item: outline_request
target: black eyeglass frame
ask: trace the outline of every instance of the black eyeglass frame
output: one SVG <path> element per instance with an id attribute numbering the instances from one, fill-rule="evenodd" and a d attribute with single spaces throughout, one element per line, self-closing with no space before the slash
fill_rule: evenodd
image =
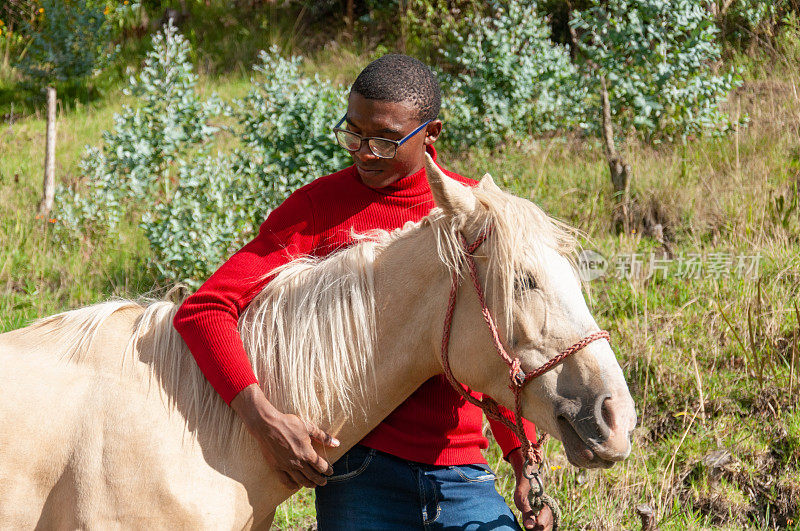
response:
<path id="1" fill-rule="evenodd" d="M 371 153 L 377 157 L 385 159 L 391 159 L 395 157 L 398 149 L 401 145 L 418 133 L 434 119 L 428 120 L 400 140 L 393 140 L 380 137 L 364 137 L 349 130 L 340 128 L 341 124 L 346 120 L 347 113 L 341 119 L 332 129 L 335 138 L 338 144 L 343 148 L 352 153 L 360 150 L 365 140 L 367 141 Z M 376 152 L 376 149 L 370 141 L 377 140 L 394 144 L 394 150 L 391 156 L 384 156 Z M 339 132 L 359 138 L 360 142 L 358 148 L 352 150 L 346 147 L 339 138 Z"/>

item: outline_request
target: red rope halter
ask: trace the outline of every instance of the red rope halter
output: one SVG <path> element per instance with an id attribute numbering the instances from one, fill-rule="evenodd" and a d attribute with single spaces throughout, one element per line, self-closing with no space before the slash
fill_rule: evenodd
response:
<path id="1" fill-rule="evenodd" d="M 541 447 L 546 436 L 542 435 L 535 443 L 531 443 L 524 431 L 522 421 L 522 391 L 527 383 L 552 369 L 571 355 L 577 352 L 596 340 L 601 339 L 611 340 L 609 333 L 603 330 L 590 334 L 548 361 L 538 368 L 526 373 L 521 367 L 519 358 L 510 356 L 503 345 L 493 318 L 486 304 L 484 290 L 480 283 L 473 254 L 488 236 L 490 229 L 484 229 L 472 244 L 468 245 L 463 235 L 459 234 L 461 246 L 465 251 L 465 260 L 482 309 L 482 315 L 490 331 L 497 354 L 509 367 L 510 389 L 514 392 L 515 402 L 515 423 L 509 420 L 501 414 L 497 402 L 485 395 L 481 401 L 469 394 L 453 375 L 449 362 L 449 345 L 452 322 L 460 279 L 458 272 L 453 271 L 451 290 L 445 318 L 441 352 L 443 369 L 448 380 L 456 391 L 467 401 L 481 408 L 487 417 L 500 422 L 516 433 L 523 446 L 523 451 L 529 464 L 541 463 L 543 459 Z"/>

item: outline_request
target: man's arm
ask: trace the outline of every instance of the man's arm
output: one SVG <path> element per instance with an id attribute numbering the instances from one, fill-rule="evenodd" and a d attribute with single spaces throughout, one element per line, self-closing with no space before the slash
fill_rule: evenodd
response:
<path id="1" fill-rule="evenodd" d="M 510 430 L 506 425 L 493 419 L 489 419 L 489 424 L 496 441 L 502 450 L 504 459 L 510 462 L 510 455 L 512 451 L 521 447 L 522 443 L 514 431 Z M 535 425 L 527 420 L 523 419 L 522 423 L 527 437 L 534 444 L 537 440 L 537 433 Z M 500 413 L 508 420 L 513 423 L 515 422 L 515 414 L 503 406 L 499 406 Z"/>
<path id="2" fill-rule="evenodd" d="M 333 473 L 332 465 L 316 452 L 311 444 L 311 439 L 315 439 L 324 445 L 330 447 L 340 446 L 338 440 L 314 426 L 309 425 L 293 414 L 283 414 L 274 407 L 257 384 L 251 384 L 236 395 L 230 405 L 242 419 L 248 430 L 258 441 L 262 454 L 267 461 L 281 472 L 280 476 L 284 485 L 290 488 L 297 488 L 304 486 L 312 488 L 318 485 L 325 485 L 328 480 L 324 477 Z"/>
<path id="3" fill-rule="evenodd" d="M 281 478 L 288 487 L 312 486 L 326 483 L 323 475 L 332 473 L 330 465 L 312 448 L 312 437 L 329 446 L 337 446 L 338 442 L 317 428 L 308 425 L 295 416 L 282 413 L 271 404 L 260 388 L 238 331 L 239 316 L 270 279 L 269 272 L 299 256 L 308 254 L 316 244 L 310 201 L 304 192 L 298 191 L 274 210 L 260 228 L 258 236 L 230 258 L 191 296 L 183 304 L 176 313 L 173 324 L 185 341 L 204 375 L 226 403 L 230 404 L 256 439 L 266 460 L 281 472 Z"/>

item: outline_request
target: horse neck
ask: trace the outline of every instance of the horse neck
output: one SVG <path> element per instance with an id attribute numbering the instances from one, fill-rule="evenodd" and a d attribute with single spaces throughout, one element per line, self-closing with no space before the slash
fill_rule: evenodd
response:
<path id="1" fill-rule="evenodd" d="M 323 448 L 315 444 L 315 448 L 332 463 L 362 439 L 428 379 L 442 372 L 437 350 L 441 335 L 439 324 L 444 318 L 446 300 L 449 289 L 449 275 L 437 255 L 433 230 L 423 228 L 416 232 L 393 242 L 382 251 L 375 261 L 374 273 L 376 309 L 375 385 L 367 399 L 364 414 L 347 415 L 343 409 L 335 407 L 328 421 L 321 423 L 319 427 L 335 436 L 342 443 L 336 448 Z M 241 464 L 236 467 L 249 477 L 243 480 L 251 500 L 258 500 L 267 513 L 293 493 L 280 485 L 254 445 L 248 445 L 229 457 Z"/>
<path id="2" fill-rule="evenodd" d="M 432 229 L 424 228 L 406 237 L 395 241 L 385 248 L 376 259 L 374 268 L 376 308 L 375 386 L 368 397 L 365 415 L 350 417 L 337 413 L 333 415 L 329 426 L 323 427 L 334 432 L 344 448 L 349 448 L 364 437 L 428 379 L 442 371 L 438 360 L 437 347 L 441 332 L 435 324 L 443 321 L 444 305 L 449 288 L 445 268 L 438 258 Z"/>

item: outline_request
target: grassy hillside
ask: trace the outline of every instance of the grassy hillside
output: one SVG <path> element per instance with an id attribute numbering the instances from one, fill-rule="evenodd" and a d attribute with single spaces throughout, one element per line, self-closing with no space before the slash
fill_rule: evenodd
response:
<path id="1" fill-rule="evenodd" d="M 612 229 L 610 182 L 601 147 L 573 137 L 544 139 L 495 152 L 444 153 L 441 160 L 454 171 L 476 178 L 488 170 L 504 188 L 539 203 L 547 211 L 586 232 L 585 247 L 602 253 L 611 265 L 606 275 L 587 284 L 589 299 L 599 324 L 612 332 L 612 342 L 630 384 L 640 418 L 630 459 L 608 471 L 581 471 L 568 465 L 557 441 L 548 444 L 548 484 L 562 504 L 566 529 L 638 528 L 637 504 L 650 504 L 662 529 L 746 528 L 800 528 L 800 414 L 798 410 L 800 291 L 800 208 L 796 204 L 800 180 L 800 48 L 789 48 L 776 56 L 739 60 L 746 67 L 748 80 L 727 103 L 732 114 L 748 113 L 751 125 L 724 139 L 694 139 L 684 146 L 629 146 L 627 154 L 635 172 L 633 185 L 638 223 L 628 234 L 616 235 Z M 84 245 L 63 253 L 50 243 L 50 229 L 59 219 L 35 219 L 43 164 L 45 123 L 34 115 L 0 125 L 0 333 L 41 316 L 118 296 L 134 297 L 161 287 L 149 264 L 148 244 L 134 227 L 124 230 L 117 239 L 93 246 Z M 84 144 L 98 144 L 123 99 L 115 88 L 91 103 L 71 106 L 59 114 L 57 176 L 63 183 L 81 179 L 78 163 Z M 354 48 L 335 49 L 316 47 L 310 64 L 323 75 L 338 77 L 357 71 L 368 59 Z M 277 527 L 303 528 L 313 523 L 313 493 L 304 490 L 278 509 Z M 229 99 L 247 90 L 243 74 L 203 76 L 203 88 Z M 510 497 L 514 478 L 494 444 L 486 454 L 500 474 L 499 488 Z M 632 257 L 643 264 L 641 272 L 616 271 Z M 666 269 L 647 276 L 651 251 Z"/>

